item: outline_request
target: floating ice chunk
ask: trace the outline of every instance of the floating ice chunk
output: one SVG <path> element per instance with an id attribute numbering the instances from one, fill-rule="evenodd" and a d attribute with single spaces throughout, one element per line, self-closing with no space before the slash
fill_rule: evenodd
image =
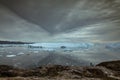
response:
<path id="1" fill-rule="evenodd" d="M 34 53 L 39 53 L 39 51 L 34 51 Z"/>
<path id="2" fill-rule="evenodd" d="M 6 57 L 16 57 L 16 55 L 6 55 Z"/>
<path id="3" fill-rule="evenodd" d="M 21 52 L 16 55 L 23 55 L 25 53 Z"/>

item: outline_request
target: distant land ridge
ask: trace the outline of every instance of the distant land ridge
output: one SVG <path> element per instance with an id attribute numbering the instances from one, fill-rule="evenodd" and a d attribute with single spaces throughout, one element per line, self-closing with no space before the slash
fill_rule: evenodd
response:
<path id="1" fill-rule="evenodd" d="M 15 41 L 1 41 L 0 39 L 0 44 L 30 44 L 34 42 L 27 42 Z"/>

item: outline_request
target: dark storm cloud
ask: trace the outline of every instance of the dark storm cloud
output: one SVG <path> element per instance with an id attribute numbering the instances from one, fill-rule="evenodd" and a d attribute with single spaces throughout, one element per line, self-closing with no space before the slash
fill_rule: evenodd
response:
<path id="1" fill-rule="evenodd" d="M 72 0 L 71 1 L 67 0 L 34 0 L 36 1 L 32 0 L 18 0 L 20 1 L 14 0 L 10 0 L 12 1 L 7 0 L 3 0 L 3 3 L 7 5 L 10 9 L 22 17 L 29 20 L 30 21 L 41 26 L 49 32 L 52 33 L 56 32 L 55 27 L 69 12 L 72 7 L 73 6 L 74 6 L 77 0 L 76 1 Z"/>
<path id="2" fill-rule="evenodd" d="M 3 14 L 5 15 L 2 16 L 0 15 L 0 38 L 7 39 L 14 39 L 14 40 L 18 39 L 22 40 L 41 41 L 61 41 L 70 41 L 74 42 L 85 41 L 102 42 L 115 41 L 120 41 L 120 36 L 119 38 L 120 30 L 120 0 L 0 0 L 3 5 L 7 7 L 8 8 L 1 7 L 0 10 L 0 14 L 4 13 Z M 18 33 L 18 34 L 17 38 L 14 33 Z M 20 39 L 23 37 L 24 37 L 24 39 Z M 7 35 L 5 34 L 10 33 Z M 45 38 L 42 37 L 44 36 Z"/>
<path id="3" fill-rule="evenodd" d="M 39 40 L 40 38 L 42 41 L 42 36 L 47 36 L 48 34 L 47 32 L 38 26 L 34 24 L 30 23 L 25 20 L 22 19 L 12 12 L 2 5 L 0 3 L 0 40 L 13 40 L 28 41 L 33 41 L 37 39 Z"/>

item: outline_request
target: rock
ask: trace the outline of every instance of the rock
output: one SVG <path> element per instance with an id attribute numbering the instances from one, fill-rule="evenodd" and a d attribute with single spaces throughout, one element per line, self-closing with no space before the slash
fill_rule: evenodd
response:
<path id="1" fill-rule="evenodd" d="M 97 65 L 98 66 L 102 66 L 115 71 L 120 71 L 120 60 L 116 61 L 103 62 Z"/>
<path id="2" fill-rule="evenodd" d="M 86 68 L 83 74 L 84 74 L 85 78 L 86 77 L 99 78 L 103 77 L 107 77 L 107 73 L 106 75 L 105 72 L 99 68 L 95 67 L 92 68 Z"/>
<path id="3" fill-rule="evenodd" d="M 96 78 L 102 78 L 102 80 L 111 80 L 111 78 L 118 79 L 118 80 L 120 79 L 119 76 L 120 78 L 119 67 L 118 69 L 114 69 L 119 66 L 118 62 L 115 62 L 115 65 L 114 63 L 110 63 L 109 67 L 108 64 L 106 61 L 105 63 L 101 63 L 94 67 L 88 67 L 70 66 L 54 65 L 49 65 L 43 66 L 33 69 L 21 69 L 15 68 L 11 66 L 3 65 L 0 66 L 0 77 L 16 77 L 18 76 L 26 78 L 27 77 L 35 77 L 48 78 L 52 79 L 50 78 L 60 79 L 58 78 L 67 79 L 81 79 L 83 78 L 83 80 L 84 80 L 84 78 L 94 78 L 98 79 Z M 106 62 L 107 64 L 105 64 Z M 113 66 L 110 66 L 111 65 Z M 116 65 L 118 66 L 115 66 Z M 102 66 L 104 67 L 101 67 Z M 108 68 L 110 69 L 107 69 Z"/>
<path id="4" fill-rule="evenodd" d="M 0 68 L 0 77 L 14 77 L 18 75 L 16 71 L 15 72 L 15 68 L 11 67 L 13 66 L 1 65 Z"/>

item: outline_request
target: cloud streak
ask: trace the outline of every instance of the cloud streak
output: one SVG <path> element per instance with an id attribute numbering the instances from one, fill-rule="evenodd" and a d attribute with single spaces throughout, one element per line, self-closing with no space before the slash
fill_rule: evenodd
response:
<path id="1" fill-rule="evenodd" d="M 37 1 L 31 0 L 20 0 L 19 3 L 14 0 L 9 1 L 7 0 L 0 0 L 4 6 L 1 5 L 0 12 L 0 39 L 7 40 L 13 40 L 28 41 L 47 42 L 120 42 L 120 36 L 119 38 L 120 30 L 120 1 L 118 0 L 100 0 L 102 1 L 96 0 L 90 0 L 92 1 L 86 0 L 59 0 L 35 0 Z"/>

